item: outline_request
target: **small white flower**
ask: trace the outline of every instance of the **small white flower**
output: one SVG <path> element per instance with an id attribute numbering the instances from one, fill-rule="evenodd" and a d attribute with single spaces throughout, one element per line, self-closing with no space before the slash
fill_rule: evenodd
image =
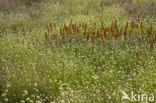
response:
<path id="1" fill-rule="evenodd" d="M 26 89 L 24 92 L 25 95 L 28 95 L 28 93 Z"/>
<path id="2" fill-rule="evenodd" d="M 30 103 L 34 103 L 34 101 L 32 100 L 30 100 Z"/>
<path id="3" fill-rule="evenodd" d="M 36 95 L 32 95 L 30 96 L 34 98 L 35 96 Z"/>
<path id="4" fill-rule="evenodd" d="M 1 97 L 3 97 L 7 94 L 5 93 L 1 95 L 3 96 Z"/>
<path id="5" fill-rule="evenodd" d="M 22 99 L 21 103 L 25 103 L 24 99 L 23 101 Z"/>
<path id="6" fill-rule="evenodd" d="M 37 96 L 37 98 L 40 98 L 40 96 Z"/>
<path id="7" fill-rule="evenodd" d="M 27 101 L 31 100 L 29 99 L 31 98 L 26 98 Z"/>
<path id="8" fill-rule="evenodd" d="M 5 98 L 6 103 L 8 100 L 8 98 Z"/>
<path id="9" fill-rule="evenodd" d="M 41 103 L 41 101 L 36 101 L 36 103 Z"/>
<path id="10" fill-rule="evenodd" d="M 35 87 L 37 87 L 37 83 L 35 83 Z"/>
<path id="11" fill-rule="evenodd" d="M 7 83 L 7 87 L 10 87 L 12 85 L 8 84 Z"/>
<path id="12" fill-rule="evenodd" d="M 6 94 L 8 91 L 9 90 L 5 90 Z"/>

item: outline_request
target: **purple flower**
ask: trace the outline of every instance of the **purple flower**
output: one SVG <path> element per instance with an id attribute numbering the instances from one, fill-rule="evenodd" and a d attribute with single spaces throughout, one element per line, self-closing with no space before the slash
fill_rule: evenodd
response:
<path id="1" fill-rule="evenodd" d="M 32 17 L 30 16 L 28 16 L 28 19 L 32 19 Z"/>

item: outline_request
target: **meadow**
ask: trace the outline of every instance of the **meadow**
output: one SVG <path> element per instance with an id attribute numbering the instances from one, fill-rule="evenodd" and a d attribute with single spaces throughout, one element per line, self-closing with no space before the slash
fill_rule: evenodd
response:
<path id="1" fill-rule="evenodd" d="M 44 0 L 29 0 L 32 2 L 26 2 L 23 0 L 14 0 L 8 2 L 0 2 L 0 103 L 131 103 L 136 102 L 141 103 L 155 103 L 156 99 L 149 101 L 150 94 L 156 94 L 156 0 Z M 123 91 L 128 94 L 130 100 L 122 99 Z M 134 102 L 131 98 L 131 92 L 137 95 Z M 138 98 L 140 94 L 147 94 L 147 96 Z"/>

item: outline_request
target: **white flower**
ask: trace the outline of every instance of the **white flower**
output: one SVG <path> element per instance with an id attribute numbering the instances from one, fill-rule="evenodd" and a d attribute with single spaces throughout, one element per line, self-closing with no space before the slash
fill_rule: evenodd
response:
<path id="1" fill-rule="evenodd" d="M 22 99 L 21 103 L 25 103 L 24 99 L 23 101 Z"/>
<path id="2" fill-rule="evenodd" d="M 36 101 L 36 103 L 41 103 L 41 101 Z"/>
<path id="3" fill-rule="evenodd" d="M 37 83 L 35 83 L 35 87 L 37 87 Z"/>
<path id="4" fill-rule="evenodd" d="M 5 90 L 6 94 L 8 91 L 9 90 Z"/>
<path id="5" fill-rule="evenodd" d="M 10 87 L 12 85 L 8 84 L 7 83 L 7 87 Z"/>
<path id="6" fill-rule="evenodd" d="M 27 101 L 31 100 L 29 99 L 31 98 L 26 98 Z"/>
<path id="7" fill-rule="evenodd" d="M 1 97 L 3 97 L 7 94 L 5 93 L 1 95 L 3 96 Z"/>
<path id="8" fill-rule="evenodd" d="M 34 101 L 32 100 L 30 100 L 30 103 L 34 103 Z"/>
<path id="9" fill-rule="evenodd" d="M 30 96 L 34 98 L 35 96 L 36 95 L 32 95 Z"/>
<path id="10" fill-rule="evenodd" d="M 5 101 L 8 101 L 8 98 L 5 98 Z"/>
<path id="11" fill-rule="evenodd" d="M 37 96 L 37 98 L 40 98 L 40 96 Z"/>
<path id="12" fill-rule="evenodd" d="M 24 93 L 26 96 L 28 94 L 27 90 L 25 90 Z"/>

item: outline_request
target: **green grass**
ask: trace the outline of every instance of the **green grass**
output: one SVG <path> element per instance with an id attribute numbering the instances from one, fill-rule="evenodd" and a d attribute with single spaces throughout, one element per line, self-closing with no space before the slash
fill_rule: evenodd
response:
<path id="1" fill-rule="evenodd" d="M 140 92 L 144 94 L 156 93 L 156 83 L 155 79 L 156 75 L 156 48 L 154 43 L 152 51 L 150 51 L 150 46 L 148 38 L 140 41 L 140 33 L 137 29 L 132 35 L 132 38 L 128 38 L 125 40 L 123 36 L 118 40 L 110 39 L 97 40 L 93 43 L 89 41 L 87 42 L 78 37 L 74 33 L 72 39 L 45 40 L 44 34 L 46 31 L 46 26 L 51 22 L 57 25 L 56 32 L 64 23 L 68 23 L 71 18 L 75 24 L 81 21 L 85 21 L 90 29 L 92 27 L 94 22 L 97 22 L 97 27 L 100 27 L 101 20 L 104 20 L 104 26 L 110 26 L 113 21 L 118 20 L 119 27 L 125 26 L 126 22 L 138 18 L 129 16 L 129 11 L 126 11 L 120 4 L 121 0 L 114 2 L 105 0 L 75 0 L 77 1 L 69 0 L 55 0 L 47 2 L 41 2 L 36 5 L 32 3 L 32 6 L 23 8 L 23 9 L 16 8 L 16 11 L 9 13 L 0 12 L 0 53 L 0 103 L 48 103 L 52 102 L 57 103 L 80 103 L 122 103 L 122 90 L 129 94 L 133 91 L 136 93 Z M 152 41 L 155 42 L 156 30 L 155 17 L 148 14 L 148 18 L 143 15 L 140 15 L 144 24 L 144 29 L 149 28 L 150 24 L 153 26 Z M 138 59 L 136 53 L 141 50 L 140 60 Z M 146 4 L 150 3 L 150 1 L 144 3 Z M 126 103 L 131 101 L 125 100 Z M 151 1 L 151 2 L 155 2 L 155 0 Z"/>

